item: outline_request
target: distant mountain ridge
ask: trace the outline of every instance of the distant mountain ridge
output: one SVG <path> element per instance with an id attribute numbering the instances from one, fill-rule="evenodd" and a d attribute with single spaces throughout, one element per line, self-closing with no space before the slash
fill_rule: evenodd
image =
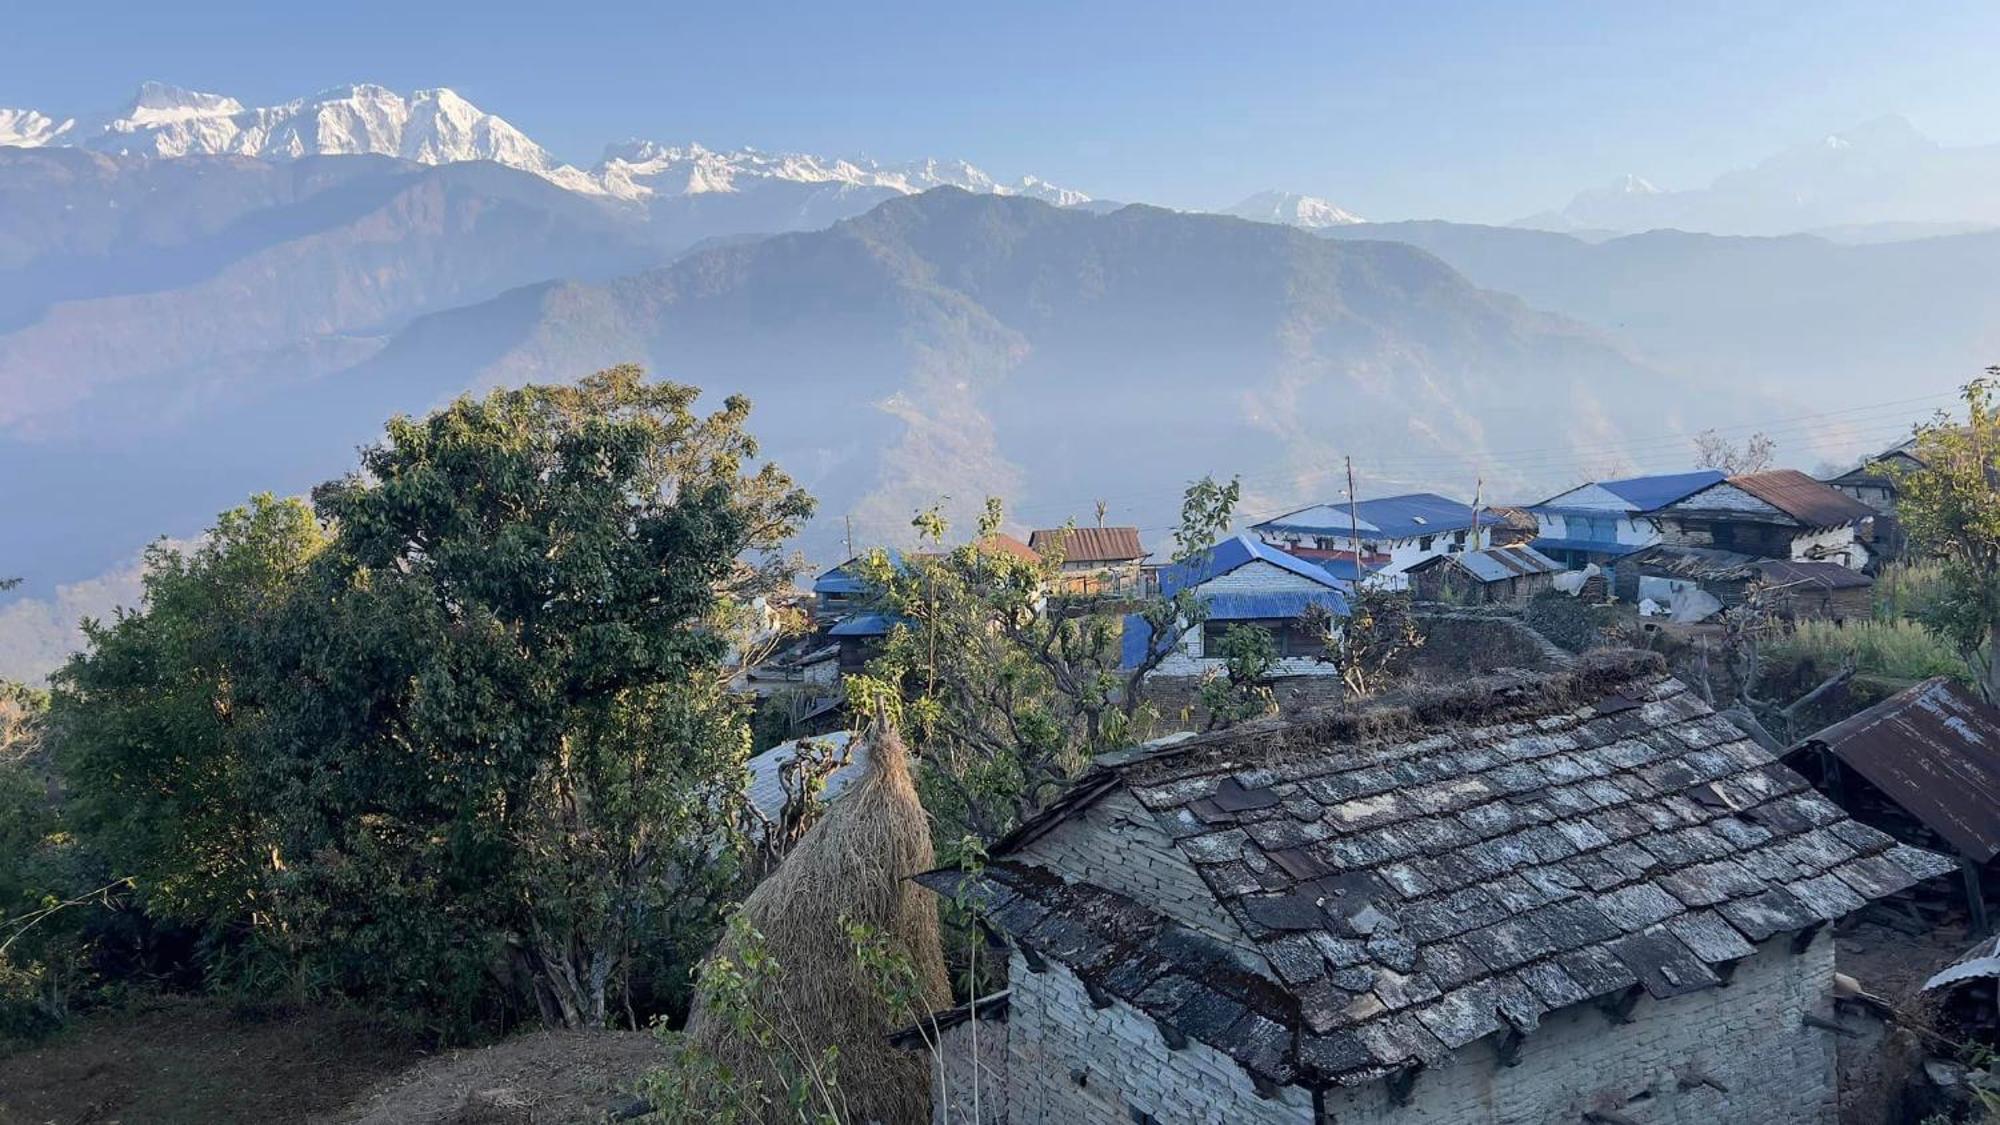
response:
<path id="1" fill-rule="evenodd" d="M 509 122 L 476 106 L 447 87 L 402 93 L 369 83 L 343 86 L 273 106 L 247 107 L 232 97 L 147 81 L 120 111 L 93 117 L 60 119 L 35 109 L 0 109 L 0 147 L 74 146 L 108 154 L 165 157 L 234 155 L 288 161 L 308 156 L 374 154 L 431 165 L 489 160 L 538 175 L 567 189 L 637 203 L 659 198 L 734 192 L 764 181 L 843 186 L 909 194 L 945 185 L 998 194 L 1018 194 L 1062 205 L 1084 203 L 1089 197 L 1030 176 L 1006 185 L 965 161 L 918 160 L 899 164 L 743 149 L 726 151 L 637 140 L 609 146 L 597 167 L 587 170 L 563 163 Z"/>
<path id="2" fill-rule="evenodd" d="M 1633 233 L 1662 228 L 1717 234 L 1763 236 L 1877 224 L 2000 225 L 2000 145 L 1944 146 L 1924 135 L 1909 121 L 1893 114 L 1780 151 L 1753 166 L 1724 173 L 1703 189 L 1665 190 L 1638 176 L 1628 174 L 1607 186 L 1581 191 L 1563 208 L 1527 216 L 1513 225 L 1556 231 Z"/>
<path id="3" fill-rule="evenodd" d="M 1308 230 L 1361 223 L 1365 220 L 1327 200 L 1297 193 L 1270 190 L 1255 194 L 1218 213 L 1256 221 L 1280 223 Z"/>

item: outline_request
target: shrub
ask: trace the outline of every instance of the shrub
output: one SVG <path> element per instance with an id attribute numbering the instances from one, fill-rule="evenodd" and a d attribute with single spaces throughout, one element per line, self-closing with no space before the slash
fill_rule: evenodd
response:
<path id="1" fill-rule="evenodd" d="M 1850 660 L 1860 674 L 1912 682 L 1943 674 L 1970 683 L 1968 667 L 1948 642 L 1912 620 L 1834 621 L 1806 620 L 1765 644 L 1761 656 L 1767 667 L 1808 665 L 1822 672 L 1829 672 Z"/>

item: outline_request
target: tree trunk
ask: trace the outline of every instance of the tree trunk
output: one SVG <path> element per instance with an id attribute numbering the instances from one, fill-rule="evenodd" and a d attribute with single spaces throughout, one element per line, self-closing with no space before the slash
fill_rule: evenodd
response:
<path id="1" fill-rule="evenodd" d="M 1983 692 L 1989 704 L 2000 705 L 2000 620 L 1989 624 L 1989 631 Z"/>

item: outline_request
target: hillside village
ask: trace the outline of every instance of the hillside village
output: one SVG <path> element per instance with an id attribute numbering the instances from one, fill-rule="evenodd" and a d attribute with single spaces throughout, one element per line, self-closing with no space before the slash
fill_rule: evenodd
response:
<path id="1" fill-rule="evenodd" d="M 279 17 L 193 4 L 44 7 L 0 34 L 0 1125 L 2000 1125 L 2000 134 L 2000 9 L 1958 5 L 1188 5 L 290 6 Z"/>

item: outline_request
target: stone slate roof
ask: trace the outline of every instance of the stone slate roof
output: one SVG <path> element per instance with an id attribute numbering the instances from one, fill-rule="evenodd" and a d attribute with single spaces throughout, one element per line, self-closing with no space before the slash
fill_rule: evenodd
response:
<path id="1" fill-rule="evenodd" d="M 993 861 L 963 891 L 984 904 L 991 925 L 1029 952 L 1070 966 L 1094 992 L 1129 1002 L 1154 1017 L 1169 1039 L 1188 1035 L 1229 1054 L 1260 1080 L 1318 1086 L 1359 1084 L 1416 1064 L 1440 1066 L 1460 1047 L 1491 1034 L 1532 1032 L 1547 1012 L 1641 988 L 1660 999 L 1709 987 L 1757 942 L 1816 927 L 1954 866 L 1847 818 L 1643 653 L 1589 657 L 1574 670 L 1548 677 L 1504 676 L 1393 705 L 1288 723 L 1276 722 L 1107 755 L 1053 807 L 992 848 Z M 1271 968 L 1165 918 L 1148 904 L 1021 862 L 1014 853 L 1080 809 L 1121 788 L 1143 803 Z M 968 876 L 940 871 L 919 878 L 951 894 Z"/>

